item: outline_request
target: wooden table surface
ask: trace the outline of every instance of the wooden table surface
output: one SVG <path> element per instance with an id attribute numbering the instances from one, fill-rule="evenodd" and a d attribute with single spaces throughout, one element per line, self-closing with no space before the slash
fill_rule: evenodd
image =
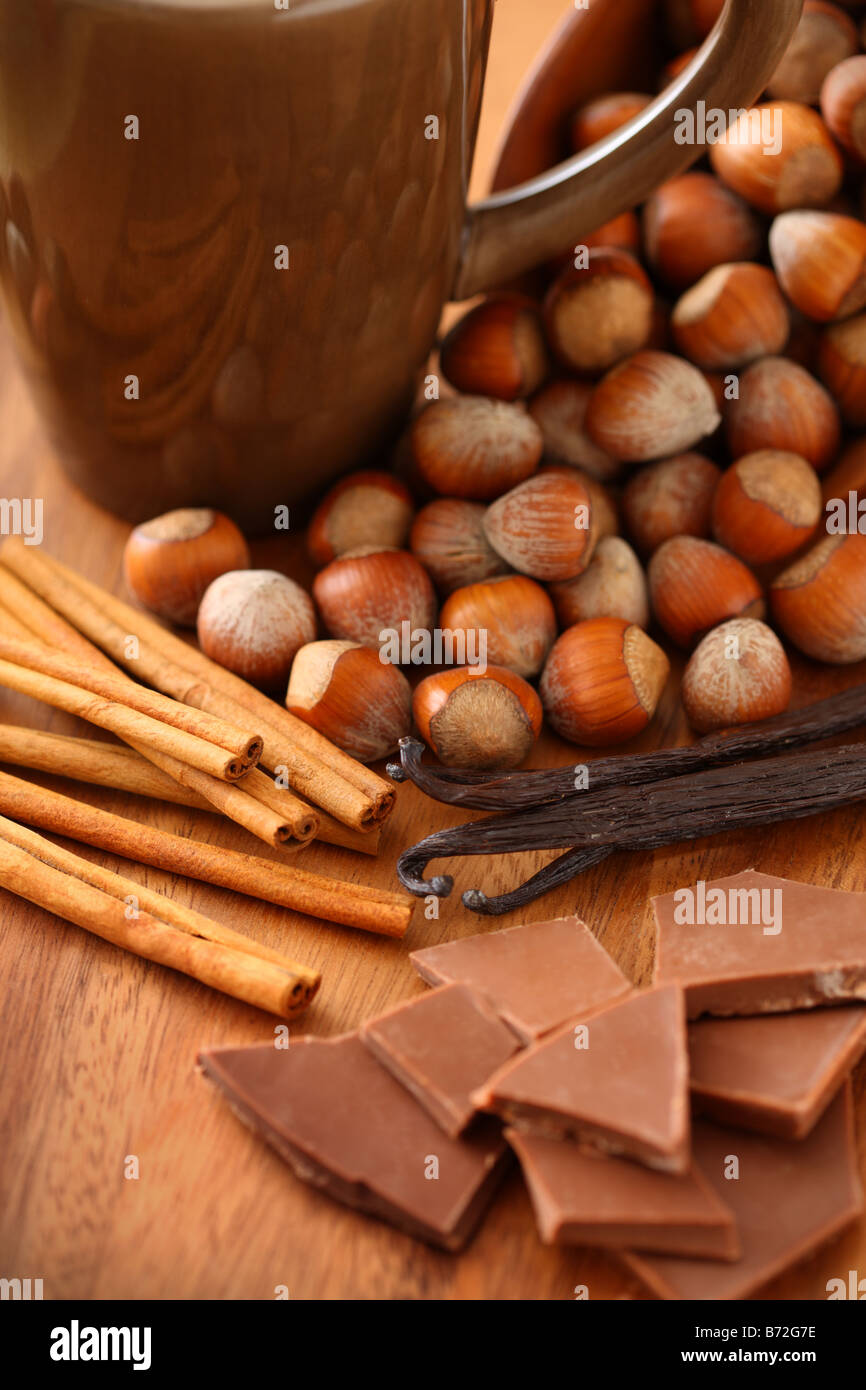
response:
<path id="1" fill-rule="evenodd" d="M 277 1157 L 244 1128 L 194 1068 L 199 1047 L 268 1042 L 276 1020 L 153 964 L 149 964 L 0 892 L 0 1092 L 0 1276 L 43 1278 L 45 1298 L 271 1299 L 282 1285 L 294 1299 L 570 1299 L 576 1285 L 587 1285 L 591 1299 L 645 1297 L 640 1285 L 602 1253 L 545 1249 L 537 1238 L 527 1195 L 516 1174 L 509 1178 L 470 1249 L 460 1256 L 446 1255 L 333 1203 L 295 1179 Z M 577 912 L 637 984 L 649 980 L 653 953 L 650 895 L 751 867 L 837 888 L 866 890 L 866 821 L 862 807 L 763 832 L 732 834 L 651 855 L 619 855 L 525 913 L 489 922 L 463 910 L 458 891 L 477 882 L 501 892 L 541 865 L 545 855 L 464 861 L 456 867 L 457 889 L 436 920 L 425 920 L 422 905 L 404 943 L 366 936 L 84 849 L 87 855 L 322 969 L 321 997 L 293 1030 L 331 1036 L 423 989 L 407 958 L 412 948 L 510 924 Z M 4 341 L 0 346 L 0 495 L 44 497 L 46 550 L 122 594 L 120 556 L 127 528 L 86 501 L 60 474 Z M 563 0 L 509 1 L 498 9 L 476 184 L 483 187 L 497 128 L 522 66 L 564 9 Z M 459 818 L 403 787 L 377 862 L 326 846 L 306 852 L 305 865 L 341 877 L 392 885 L 394 861 L 401 847 Z M 217 844 L 265 850 L 216 817 L 53 780 L 50 784 L 115 811 Z M 827 1279 L 866 1269 L 866 1242 L 861 1224 L 766 1288 L 767 1297 L 822 1299 Z M 796 701 L 801 704 L 866 678 L 866 665 L 828 673 L 806 662 L 796 662 Z M 72 719 L 0 690 L 0 718 L 65 732 L 87 732 Z M 677 743 L 687 737 L 673 678 L 651 731 L 635 747 Z M 297 571 L 284 542 L 259 546 L 254 561 Z M 538 751 L 534 765 L 576 761 L 576 751 L 550 738 Z M 861 1066 L 857 1091 L 861 1158 L 866 1176 L 866 1077 Z M 128 1154 L 139 1158 L 139 1179 L 123 1177 Z"/>

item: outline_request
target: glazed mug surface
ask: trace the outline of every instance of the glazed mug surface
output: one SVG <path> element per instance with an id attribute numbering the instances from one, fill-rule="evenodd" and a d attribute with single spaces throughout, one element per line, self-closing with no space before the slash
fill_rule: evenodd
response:
<path id="1" fill-rule="evenodd" d="M 563 250 L 703 153 L 674 142 L 674 112 L 702 100 L 726 109 L 752 102 L 785 48 L 802 0 L 731 0 L 697 61 L 627 128 L 535 179 L 467 208 L 467 187 L 480 109 L 493 0 L 0 0 L 0 277 L 15 344 L 60 459 L 72 478 L 96 501 L 132 521 L 184 504 L 220 506 L 253 532 L 272 526 L 275 507 L 296 504 L 341 473 L 377 458 L 404 422 L 446 302 L 492 288 Z M 611 13 L 618 0 L 594 0 L 569 10 L 558 41 Z"/>

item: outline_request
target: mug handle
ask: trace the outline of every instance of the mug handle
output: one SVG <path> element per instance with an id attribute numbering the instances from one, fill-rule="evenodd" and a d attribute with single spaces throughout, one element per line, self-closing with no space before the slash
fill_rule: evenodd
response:
<path id="1" fill-rule="evenodd" d="M 800 18 L 803 0 L 730 0 L 698 54 L 679 77 L 633 119 L 591 147 L 526 182 L 494 194 L 467 209 L 463 254 L 451 299 L 460 300 L 494 288 L 562 252 L 564 248 L 641 201 L 662 182 L 685 169 L 702 156 L 705 146 L 675 144 L 675 112 L 695 108 L 698 100 L 725 111 L 751 105 L 779 63 Z M 581 25 L 592 11 L 580 11 L 568 19 L 557 37 L 556 49 L 579 37 Z"/>

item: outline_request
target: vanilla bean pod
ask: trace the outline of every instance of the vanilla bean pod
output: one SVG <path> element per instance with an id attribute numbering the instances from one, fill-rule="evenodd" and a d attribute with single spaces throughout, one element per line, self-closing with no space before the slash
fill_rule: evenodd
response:
<path id="1" fill-rule="evenodd" d="M 422 877 L 428 863 L 435 858 L 523 852 L 529 850 L 654 848 L 737 829 L 806 817 L 866 798 L 866 745 L 857 744 L 835 749 L 810 750 L 731 767 L 715 768 L 638 787 L 617 786 L 528 811 L 490 817 L 431 835 L 401 855 L 396 869 L 403 886 L 416 895 L 448 895 L 454 882 L 449 876 Z"/>
<path id="2" fill-rule="evenodd" d="M 462 902 L 466 908 L 479 914 L 491 916 L 501 915 L 524 906 L 556 888 L 563 885 L 607 858 L 614 852 L 614 847 L 602 846 L 595 849 L 574 849 L 566 852 L 537 872 L 517 888 L 507 893 L 490 898 L 481 889 L 468 889 L 462 895 Z"/>
<path id="3" fill-rule="evenodd" d="M 448 804 L 484 810 L 515 811 L 548 805 L 572 796 L 585 797 L 608 787 L 637 785 L 788 749 L 846 733 L 866 723 L 866 685 L 862 684 L 795 711 L 704 737 L 694 744 L 639 754 L 624 754 L 595 758 L 587 762 L 589 786 L 583 790 L 575 788 L 575 764 L 557 769 L 491 773 L 461 769 L 447 769 L 421 764 L 424 745 L 412 738 L 400 740 L 400 764 L 388 764 L 389 774 L 398 782 L 409 778 L 432 798 Z"/>

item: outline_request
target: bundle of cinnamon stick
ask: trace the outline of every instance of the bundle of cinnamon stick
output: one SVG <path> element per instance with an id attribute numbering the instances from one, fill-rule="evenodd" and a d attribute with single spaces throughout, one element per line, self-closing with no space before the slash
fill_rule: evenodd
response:
<path id="1" fill-rule="evenodd" d="M 282 1017 L 291 1018 L 307 1007 L 319 988 L 320 974 L 257 942 L 131 880 L 93 864 L 0 815 L 0 885 L 71 922 L 142 957 L 177 970 L 227 994 Z"/>
<path id="2" fill-rule="evenodd" d="M 14 537 L 0 553 L 0 684 L 81 717 L 124 741 L 116 745 L 0 725 L 0 758 L 24 766 L 202 809 L 218 810 L 273 847 L 301 848 L 315 837 L 375 854 L 381 825 L 393 807 L 394 788 L 301 721 L 147 617 Z M 404 935 L 415 905 L 409 895 L 364 887 L 159 831 L 0 772 L 0 884 L 151 959 L 159 960 L 277 1013 L 302 1007 L 284 975 L 294 970 L 306 987 L 319 976 L 224 929 L 159 897 L 146 904 L 144 891 L 61 850 L 13 822 L 20 821 L 148 864 L 239 891 L 329 921 L 391 936 Z M 146 910 L 130 925 L 116 907 L 122 888 L 136 894 Z"/>

